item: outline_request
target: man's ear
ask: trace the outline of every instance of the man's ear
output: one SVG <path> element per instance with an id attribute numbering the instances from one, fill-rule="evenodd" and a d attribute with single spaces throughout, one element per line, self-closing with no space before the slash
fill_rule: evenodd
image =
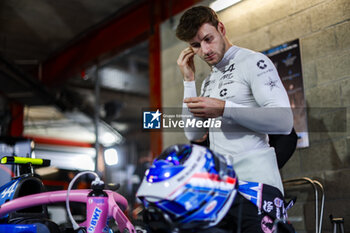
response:
<path id="1" fill-rule="evenodd" d="M 227 35 L 226 34 L 226 30 L 224 24 L 221 22 L 219 22 L 217 28 L 218 28 L 218 32 L 223 36 Z"/>

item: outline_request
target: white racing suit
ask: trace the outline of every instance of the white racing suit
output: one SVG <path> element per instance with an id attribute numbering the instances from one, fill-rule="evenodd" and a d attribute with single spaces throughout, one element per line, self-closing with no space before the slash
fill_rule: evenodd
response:
<path id="1" fill-rule="evenodd" d="M 283 187 L 276 160 L 274 149 L 269 146 L 267 134 L 289 134 L 293 126 L 293 117 L 288 97 L 275 67 L 271 61 L 263 54 L 235 46 L 231 46 L 225 54 L 223 58 L 216 66 L 212 67 L 212 72 L 203 82 L 201 90 L 201 96 L 220 99 L 225 101 L 225 108 L 222 117 L 218 118 L 222 123 L 220 129 L 209 128 L 210 149 L 223 155 L 232 158 L 234 168 L 240 180 L 264 183 L 276 187 L 283 193 Z M 202 138 L 208 129 L 204 128 L 187 127 L 184 131 L 186 136 L 190 141 Z M 195 81 L 191 82 L 184 81 L 184 98 L 197 96 L 195 86 Z M 183 116 L 191 115 L 185 103 L 183 109 Z"/>

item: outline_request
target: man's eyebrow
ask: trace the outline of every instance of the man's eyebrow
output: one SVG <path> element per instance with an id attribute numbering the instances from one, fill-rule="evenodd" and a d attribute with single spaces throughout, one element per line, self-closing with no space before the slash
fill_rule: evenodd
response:
<path id="1" fill-rule="evenodd" d="M 209 37 L 211 37 L 211 34 L 209 33 L 207 34 L 202 38 L 199 40 L 202 41 L 208 38 Z M 188 43 L 192 46 L 193 46 L 197 44 L 199 44 L 201 43 L 196 41 L 194 42 Z"/>
<path id="2" fill-rule="evenodd" d="M 203 40 L 208 39 L 206 38 L 211 37 L 211 34 L 210 33 L 206 34 L 202 39 Z"/>

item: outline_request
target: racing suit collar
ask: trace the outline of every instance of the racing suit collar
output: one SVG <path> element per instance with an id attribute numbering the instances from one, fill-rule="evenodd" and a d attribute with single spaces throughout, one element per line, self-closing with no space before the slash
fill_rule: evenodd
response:
<path id="1" fill-rule="evenodd" d="M 213 65 L 213 69 L 217 69 L 221 71 L 223 71 L 224 70 L 226 65 L 228 65 L 230 60 L 232 60 L 239 49 L 239 47 L 235 46 L 231 46 L 226 52 L 224 55 L 224 56 L 220 62 L 214 66 Z"/>

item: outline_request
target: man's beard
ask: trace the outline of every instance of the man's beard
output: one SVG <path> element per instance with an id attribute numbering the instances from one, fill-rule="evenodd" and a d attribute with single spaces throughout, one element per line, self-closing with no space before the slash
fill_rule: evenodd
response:
<path id="1" fill-rule="evenodd" d="M 214 66 L 221 62 L 221 61 L 223 58 L 225 54 L 226 48 L 225 49 L 225 44 L 224 44 L 221 50 L 221 53 L 214 53 L 218 56 L 218 60 L 212 63 L 208 63 L 210 62 L 204 59 L 205 62 L 210 66 Z"/>

